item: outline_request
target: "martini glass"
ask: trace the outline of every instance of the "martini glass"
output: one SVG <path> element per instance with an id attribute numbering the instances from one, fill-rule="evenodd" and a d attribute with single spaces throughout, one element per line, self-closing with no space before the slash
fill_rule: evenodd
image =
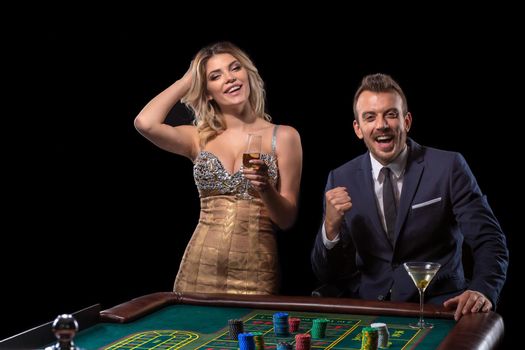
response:
<path id="1" fill-rule="evenodd" d="M 403 264 L 405 269 L 413 281 L 415 285 L 419 292 L 420 302 L 420 315 L 418 323 L 410 323 L 408 327 L 420 329 L 425 328 L 432 328 L 433 324 L 424 321 L 423 316 L 424 294 L 426 289 L 441 266 L 439 263 L 429 262 L 407 262 Z"/>

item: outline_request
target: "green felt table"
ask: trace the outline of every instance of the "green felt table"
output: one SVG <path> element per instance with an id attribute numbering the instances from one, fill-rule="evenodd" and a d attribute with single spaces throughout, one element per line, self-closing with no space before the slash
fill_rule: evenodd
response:
<path id="1" fill-rule="evenodd" d="M 456 322 L 451 318 L 453 313 L 437 306 L 430 305 L 426 306 L 425 318 L 435 324 L 434 328 L 422 330 L 412 329 L 407 324 L 418 319 L 418 304 L 368 301 L 363 300 L 307 297 L 265 296 L 238 296 L 214 294 L 183 294 L 164 292 L 143 296 L 100 312 L 95 318 L 80 314 L 81 331 L 75 336 L 75 345 L 84 349 L 201 349 L 205 350 L 238 349 L 238 342 L 229 336 L 228 319 L 243 319 L 245 331 L 263 332 L 266 349 L 275 349 L 278 341 L 286 341 L 293 344 L 297 333 L 310 333 L 313 319 L 326 317 L 329 321 L 325 338 L 312 338 L 312 349 L 361 349 L 361 329 L 375 322 L 387 323 L 390 335 L 389 349 L 459 349 L 496 348 L 503 335 L 503 322 L 500 316 L 492 312 L 483 314 L 469 315 Z M 273 331 L 272 315 L 276 312 L 287 312 L 289 316 L 301 319 L 299 330 L 286 337 L 276 337 Z M 42 348 L 52 343 L 41 343 Z"/>

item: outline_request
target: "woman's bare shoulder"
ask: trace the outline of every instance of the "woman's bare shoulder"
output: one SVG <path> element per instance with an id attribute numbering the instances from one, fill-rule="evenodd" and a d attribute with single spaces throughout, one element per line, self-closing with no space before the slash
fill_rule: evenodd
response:
<path id="1" fill-rule="evenodd" d="M 288 141 L 299 141 L 300 139 L 300 135 L 298 131 L 293 127 L 288 125 L 278 125 L 278 127 L 277 136 L 280 140 L 281 138 Z"/>

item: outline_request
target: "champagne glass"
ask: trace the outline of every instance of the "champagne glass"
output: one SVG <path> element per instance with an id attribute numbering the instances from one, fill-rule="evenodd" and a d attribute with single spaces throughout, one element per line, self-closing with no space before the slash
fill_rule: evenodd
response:
<path id="1" fill-rule="evenodd" d="M 260 159 L 261 150 L 262 136 L 254 134 L 248 134 L 247 147 L 243 154 L 243 166 L 246 168 L 259 169 L 259 164 L 254 164 L 250 163 L 250 160 L 255 159 Z"/>
<path id="2" fill-rule="evenodd" d="M 243 153 L 243 167 L 258 170 L 260 166 L 259 164 L 254 164 L 250 163 L 250 160 L 255 159 L 260 159 L 261 151 L 262 139 L 262 135 L 252 134 L 248 134 L 247 145 L 245 150 Z M 239 194 L 237 198 L 246 199 L 252 199 L 248 192 L 249 184 L 249 180 L 246 180 L 244 186 L 243 193 Z"/>
<path id="3" fill-rule="evenodd" d="M 413 281 L 415 285 L 419 292 L 420 306 L 420 315 L 418 323 L 410 323 L 408 327 L 420 329 L 425 328 L 432 328 L 433 324 L 424 321 L 423 316 L 424 294 L 427 287 L 441 266 L 439 263 L 429 262 L 407 262 L 403 264 L 405 269 Z"/>

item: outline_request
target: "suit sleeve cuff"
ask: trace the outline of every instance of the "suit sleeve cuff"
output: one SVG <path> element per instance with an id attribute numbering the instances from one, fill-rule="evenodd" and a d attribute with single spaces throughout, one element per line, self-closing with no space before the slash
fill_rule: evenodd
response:
<path id="1" fill-rule="evenodd" d="M 328 250 L 332 249 L 338 243 L 340 239 L 340 235 L 338 233 L 337 236 L 332 240 L 330 240 L 328 239 L 326 233 L 325 224 L 323 221 L 322 230 L 322 235 L 323 243 Z"/>

